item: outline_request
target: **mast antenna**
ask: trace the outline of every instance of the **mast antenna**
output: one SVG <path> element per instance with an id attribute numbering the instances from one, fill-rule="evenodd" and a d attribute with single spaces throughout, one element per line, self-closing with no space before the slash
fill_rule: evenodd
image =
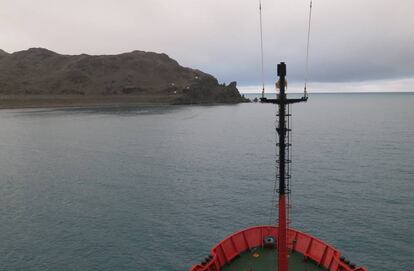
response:
<path id="1" fill-rule="evenodd" d="M 307 41 L 306 56 L 305 73 L 304 92 L 304 97 L 307 97 L 307 83 L 308 79 L 309 61 L 309 55 L 310 39 L 311 27 L 312 9 L 312 0 L 310 0 L 309 13 L 308 26 Z"/>
<path id="2" fill-rule="evenodd" d="M 262 89 L 262 98 L 264 98 L 265 87 L 264 78 L 264 59 L 263 40 L 263 35 L 262 16 L 262 4 L 261 0 L 259 0 L 259 4 L 260 22 L 260 39 L 261 57 L 261 71 Z"/>

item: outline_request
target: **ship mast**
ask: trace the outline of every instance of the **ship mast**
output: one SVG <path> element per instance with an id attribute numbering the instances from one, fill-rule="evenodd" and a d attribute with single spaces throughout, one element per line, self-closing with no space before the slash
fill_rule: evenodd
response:
<path id="1" fill-rule="evenodd" d="M 278 125 L 276 129 L 278 136 L 278 143 L 275 144 L 278 146 L 278 158 L 276 162 L 278 167 L 277 178 L 279 183 L 278 194 L 279 192 L 278 209 L 278 238 L 277 242 L 278 256 L 278 271 L 288 271 L 288 260 L 287 237 L 287 208 L 288 204 L 287 199 L 287 195 L 290 193 L 289 188 L 290 173 L 287 169 L 290 162 L 289 156 L 289 152 L 291 144 L 288 140 L 291 129 L 289 127 L 289 119 L 291 115 L 287 111 L 287 105 L 295 103 L 304 102 L 308 99 L 306 96 L 296 99 L 288 99 L 285 91 L 286 87 L 286 64 L 283 62 L 277 65 L 277 75 L 279 76 L 278 87 L 281 90 L 276 99 L 261 98 L 261 103 L 272 103 L 278 105 L 278 112 L 277 116 L 278 120 Z"/>

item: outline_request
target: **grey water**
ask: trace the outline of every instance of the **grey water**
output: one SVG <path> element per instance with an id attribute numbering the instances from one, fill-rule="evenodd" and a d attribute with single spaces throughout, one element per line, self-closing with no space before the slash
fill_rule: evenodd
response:
<path id="1" fill-rule="evenodd" d="M 248 104 L 208 106 L 177 106 L 71 109 L 20 109 L 0 110 L 0 270 L 185 270 L 205 257 L 216 243 L 231 233 L 250 226 L 274 223 L 276 214 L 272 205 L 273 187 L 275 172 L 275 106 L 252 103 Z M 332 244 L 354 263 L 365 266 L 371 271 L 414 270 L 414 94 L 313 94 L 307 103 L 293 106 L 293 135 L 292 226 Z"/>

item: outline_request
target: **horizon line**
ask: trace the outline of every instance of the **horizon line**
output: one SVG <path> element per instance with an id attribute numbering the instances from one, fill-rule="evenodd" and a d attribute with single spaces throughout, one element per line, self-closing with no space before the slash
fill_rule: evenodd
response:
<path id="1" fill-rule="evenodd" d="M 410 90 L 406 91 L 313 91 L 307 92 L 309 96 L 309 94 L 380 94 L 384 93 L 389 94 L 399 94 L 410 93 L 414 93 L 414 91 Z M 252 95 L 254 94 L 261 95 L 261 92 L 241 92 L 239 89 L 240 94 L 247 94 Z M 301 94 L 304 92 L 297 91 L 293 91 L 288 93 L 286 94 Z M 265 91 L 265 95 L 272 95 L 277 93 L 275 92 L 271 93 L 267 92 L 267 94 Z"/>

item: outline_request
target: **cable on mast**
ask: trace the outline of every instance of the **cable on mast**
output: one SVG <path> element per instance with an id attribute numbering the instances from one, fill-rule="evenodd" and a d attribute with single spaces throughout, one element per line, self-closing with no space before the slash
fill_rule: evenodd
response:
<path id="1" fill-rule="evenodd" d="M 261 0 L 259 0 L 259 4 L 260 22 L 260 38 L 261 44 L 260 42 L 261 48 L 261 70 L 262 88 L 262 98 L 264 98 L 265 87 L 264 78 L 264 61 L 263 44 L 263 34 L 262 17 L 262 5 Z"/>
<path id="2" fill-rule="evenodd" d="M 309 16 L 308 25 L 307 43 L 306 56 L 305 76 L 304 89 L 304 96 L 307 97 L 307 83 L 308 79 L 309 61 L 309 55 L 310 39 L 311 27 L 312 9 L 312 0 L 310 0 Z"/>

